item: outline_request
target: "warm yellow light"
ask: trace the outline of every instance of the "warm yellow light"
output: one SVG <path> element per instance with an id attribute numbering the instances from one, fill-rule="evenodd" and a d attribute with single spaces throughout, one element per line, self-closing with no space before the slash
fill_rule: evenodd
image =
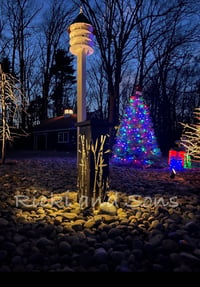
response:
<path id="1" fill-rule="evenodd" d="M 64 111 L 64 115 L 73 115 L 73 110 L 71 109 L 65 109 Z"/>

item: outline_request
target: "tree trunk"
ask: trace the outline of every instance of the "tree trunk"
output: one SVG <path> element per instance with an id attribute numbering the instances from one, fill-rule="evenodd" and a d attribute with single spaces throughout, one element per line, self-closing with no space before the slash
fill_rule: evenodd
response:
<path id="1" fill-rule="evenodd" d="M 113 145 L 114 144 L 115 134 L 115 123 L 116 117 L 115 119 L 116 111 L 116 97 L 115 97 L 113 85 L 112 86 L 111 81 L 108 85 L 108 92 L 109 98 L 108 109 L 108 113 L 109 131 L 109 136 L 110 134 L 109 143 L 111 150 Z"/>
<path id="2" fill-rule="evenodd" d="M 1 76 L 1 84 L 2 88 L 1 86 L 2 100 L 2 157 L 1 155 L 2 160 L 2 164 L 5 164 L 5 160 L 6 144 L 6 112 L 5 95 L 5 75 L 2 71 Z"/>
<path id="3" fill-rule="evenodd" d="M 48 117 L 48 103 L 49 87 L 49 76 L 47 72 L 46 71 L 44 78 L 43 89 L 42 106 L 42 111 L 40 121 L 46 120 Z"/>

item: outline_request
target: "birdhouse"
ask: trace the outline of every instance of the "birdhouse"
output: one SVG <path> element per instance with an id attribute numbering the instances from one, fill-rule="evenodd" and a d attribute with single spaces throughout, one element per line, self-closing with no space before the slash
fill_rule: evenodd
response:
<path id="1" fill-rule="evenodd" d="M 92 55 L 94 51 L 93 46 L 94 48 L 94 29 L 90 22 L 89 21 L 83 13 L 82 8 L 81 8 L 78 16 L 69 27 L 68 29 L 70 40 L 70 51 L 73 55 L 77 55 L 82 51 L 84 50 L 85 55 Z"/>

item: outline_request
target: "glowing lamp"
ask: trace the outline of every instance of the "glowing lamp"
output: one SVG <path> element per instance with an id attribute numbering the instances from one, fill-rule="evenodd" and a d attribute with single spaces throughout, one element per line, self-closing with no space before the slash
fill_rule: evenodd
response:
<path id="1" fill-rule="evenodd" d="M 81 122 L 86 120 L 86 57 L 93 54 L 94 50 L 94 29 L 92 25 L 89 20 L 85 16 L 81 8 L 78 16 L 69 27 L 68 31 L 70 39 L 70 51 L 72 54 L 77 56 L 77 122 Z"/>
<path id="2" fill-rule="evenodd" d="M 64 115 L 73 115 L 73 110 L 71 109 L 65 109 L 64 111 Z"/>

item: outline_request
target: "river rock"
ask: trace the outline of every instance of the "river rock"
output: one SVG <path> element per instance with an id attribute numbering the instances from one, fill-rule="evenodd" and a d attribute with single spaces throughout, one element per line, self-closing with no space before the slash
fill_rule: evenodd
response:
<path id="1" fill-rule="evenodd" d="M 70 220 L 75 220 L 77 218 L 77 214 L 75 213 L 67 213 L 65 212 L 62 214 L 63 218 Z"/>
<path id="2" fill-rule="evenodd" d="M 107 251 L 103 248 L 99 248 L 95 250 L 94 255 L 94 261 L 99 264 L 100 262 L 101 264 L 106 262 L 107 260 L 108 255 Z"/>
<path id="3" fill-rule="evenodd" d="M 6 259 L 7 255 L 8 254 L 6 250 L 0 250 L 0 263 L 4 261 Z"/>
<path id="4" fill-rule="evenodd" d="M 80 219 L 81 220 L 77 220 L 71 224 L 71 227 L 76 231 L 81 231 L 83 228 L 84 223 L 85 225 L 85 221 Z"/>
<path id="5" fill-rule="evenodd" d="M 193 265 L 194 265 L 198 264 L 200 267 L 200 258 L 199 258 L 196 256 L 186 252 L 181 252 L 180 255 L 184 261 L 185 261 L 192 264 Z"/>
<path id="6" fill-rule="evenodd" d="M 0 228 L 4 228 L 5 227 L 9 224 L 8 220 L 4 219 L 5 218 L 0 218 Z"/>
<path id="7" fill-rule="evenodd" d="M 89 220 L 85 222 L 84 226 L 85 228 L 89 228 L 89 229 L 94 227 L 96 223 L 94 219 L 89 219 Z"/>
<path id="8" fill-rule="evenodd" d="M 121 251 L 111 251 L 109 255 L 111 258 L 112 262 L 116 263 L 120 263 L 123 259 L 124 257 L 124 253 Z"/>
<path id="9" fill-rule="evenodd" d="M 66 253 L 72 252 L 71 251 L 72 249 L 70 244 L 68 242 L 62 241 L 61 243 L 60 241 L 59 248 L 60 253 L 63 253 L 61 254 Z"/>
<path id="10" fill-rule="evenodd" d="M 43 238 L 38 239 L 36 245 L 38 248 L 43 249 L 47 247 L 48 245 L 52 244 L 51 240 L 50 240 L 45 237 L 41 237 Z"/>
<path id="11" fill-rule="evenodd" d="M 113 216 L 117 214 L 117 208 L 112 204 L 108 202 L 103 202 L 100 206 L 100 213 L 111 215 Z"/>

